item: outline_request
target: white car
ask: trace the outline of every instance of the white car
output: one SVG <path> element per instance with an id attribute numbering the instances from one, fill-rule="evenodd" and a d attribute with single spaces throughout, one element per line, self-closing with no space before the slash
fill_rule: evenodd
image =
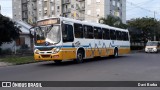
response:
<path id="1" fill-rule="evenodd" d="M 160 42 L 156 41 L 150 41 L 148 42 L 147 43 L 145 49 L 146 54 L 147 53 L 152 52 L 158 53 L 156 52 L 160 51 Z"/>

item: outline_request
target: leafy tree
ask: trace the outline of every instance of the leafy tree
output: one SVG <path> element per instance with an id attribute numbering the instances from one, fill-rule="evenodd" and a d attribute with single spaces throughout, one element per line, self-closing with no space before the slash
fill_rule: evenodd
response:
<path id="1" fill-rule="evenodd" d="M 18 38 L 19 38 L 19 37 L 20 33 L 19 35 L 20 30 L 16 25 L 16 23 L 11 20 L 11 19 L 0 14 L 0 46 L 4 43 L 13 41 L 14 40 Z"/>
<path id="2" fill-rule="evenodd" d="M 115 17 L 111 15 L 108 15 L 107 18 L 100 18 L 99 21 L 101 23 L 111 26 L 125 29 L 127 28 L 127 25 L 122 23 L 121 19 L 119 17 Z"/>
<path id="3" fill-rule="evenodd" d="M 160 22 L 159 21 L 154 19 L 155 18 L 142 17 L 144 18 L 140 18 L 132 19 L 127 22 L 128 24 L 131 36 L 131 40 L 134 41 L 144 41 L 144 43 L 148 41 L 149 40 L 154 40 L 154 36 L 156 35 L 157 37 L 160 29 L 159 24 L 160 26 Z"/>

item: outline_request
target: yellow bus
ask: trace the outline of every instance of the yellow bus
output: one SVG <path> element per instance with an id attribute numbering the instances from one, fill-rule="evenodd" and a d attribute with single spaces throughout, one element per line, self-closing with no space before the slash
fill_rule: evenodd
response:
<path id="1" fill-rule="evenodd" d="M 118 55 L 126 54 L 130 52 L 130 43 L 129 34 L 128 30 L 117 28 L 102 24 L 89 22 L 76 20 L 62 17 L 57 17 L 59 18 L 53 18 L 41 20 L 37 22 L 37 26 L 34 29 L 34 43 L 35 41 L 34 50 L 34 56 L 35 60 L 40 61 L 46 61 L 50 60 L 56 62 L 54 63 L 59 63 L 63 60 L 74 60 L 78 63 L 82 63 L 84 59 L 92 58 L 97 57 L 104 57 L 111 56 L 118 57 Z"/>

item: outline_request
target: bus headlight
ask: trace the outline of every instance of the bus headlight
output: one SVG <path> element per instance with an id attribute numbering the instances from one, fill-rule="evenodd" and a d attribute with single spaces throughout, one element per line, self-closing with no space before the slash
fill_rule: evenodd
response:
<path id="1" fill-rule="evenodd" d="M 60 48 L 58 47 L 54 49 L 53 53 L 58 53 L 60 50 Z"/>
<path id="2" fill-rule="evenodd" d="M 39 54 L 39 50 L 37 49 L 35 49 L 34 52 L 35 54 Z"/>

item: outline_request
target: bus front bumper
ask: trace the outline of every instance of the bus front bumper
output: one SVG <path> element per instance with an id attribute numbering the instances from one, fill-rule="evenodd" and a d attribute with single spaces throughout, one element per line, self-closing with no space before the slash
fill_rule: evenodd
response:
<path id="1" fill-rule="evenodd" d="M 41 54 L 34 54 L 34 59 L 37 61 L 51 61 L 58 60 L 62 60 L 62 55 L 58 54 L 49 54 L 47 55 L 43 54 L 45 55 Z"/>

